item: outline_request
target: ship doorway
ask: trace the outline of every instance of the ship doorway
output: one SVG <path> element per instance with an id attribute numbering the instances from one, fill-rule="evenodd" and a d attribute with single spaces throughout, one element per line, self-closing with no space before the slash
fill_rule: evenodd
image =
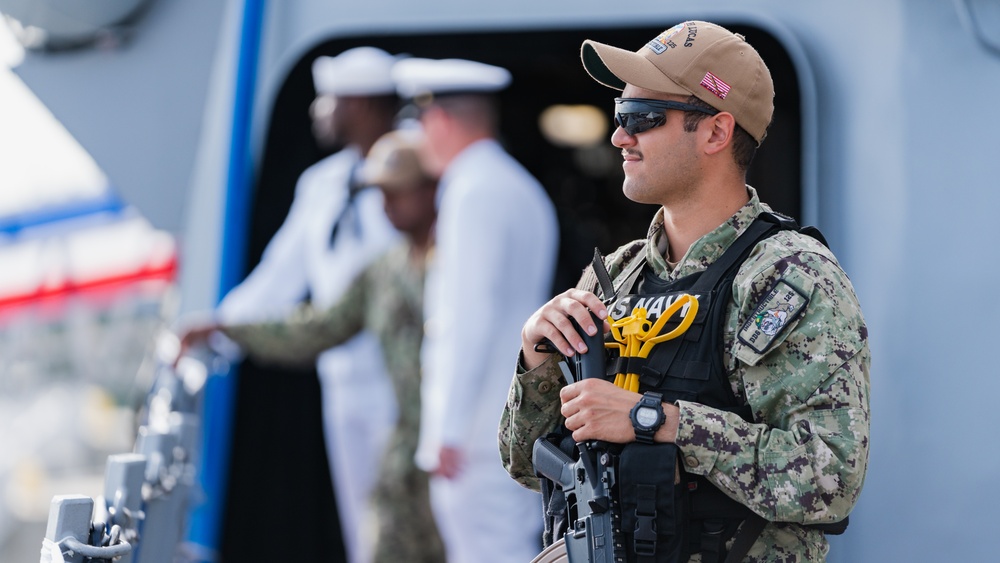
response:
<path id="1" fill-rule="evenodd" d="M 307 110 L 315 95 L 310 67 L 316 55 L 335 55 L 350 47 L 373 45 L 391 52 L 431 58 L 466 58 L 505 67 L 513 73 L 513 85 L 501 94 L 501 139 L 507 150 L 539 179 L 554 200 L 560 221 L 561 243 L 554 293 L 572 286 L 597 247 L 605 254 L 629 240 L 644 237 L 656 208 L 627 201 L 621 190 L 623 176 L 619 152 L 610 143 L 614 91 L 597 84 L 585 73 L 578 57 L 584 38 L 636 49 L 667 27 L 667 22 L 660 26 L 475 33 L 426 33 L 335 38 L 313 47 L 291 69 L 275 96 L 263 146 L 248 234 L 248 272 L 288 212 L 297 178 L 306 167 L 325 156 L 312 138 Z M 331 559 L 331 532 L 336 529 L 336 515 L 329 500 L 330 489 L 324 469 L 303 471 L 302 464 L 324 464 L 316 377 L 290 377 L 259 366 L 245 365 L 239 388 L 231 467 L 240 474 L 231 476 L 223 548 L 228 560 L 242 560 L 274 553 L 277 558 L 288 557 L 288 543 L 278 537 L 272 551 L 258 534 L 248 543 L 245 530 L 261 529 L 271 516 L 294 508 L 297 523 L 307 522 L 310 532 L 326 531 L 318 535 L 299 534 L 297 559 Z M 752 164 L 748 181 L 775 210 L 797 217 L 802 217 L 802 118 L 797 71 L 788 53 L 774 36 L 757 27 L 727 24 L 732 31 L 744 34 L 768 64 L 775 82 L 775 116 L 766 140 Z M 543 136 L 538 123 L 544 110 L 556 106 L 595 106 L 605 118 L 608 130 L 597 146 L 579 147 L 558 146 Z M 296 478 L 272 478 L 281 467 L 298 468 Z M 314 556 L 306 538 L 316 539 Z M 262 499 L 275 505 L 262 508 Z M 241 553 L 251 545 L 255 553 Z"/>
<path id="2" fill-rule="evenodd" d="M 558 208 L 562 238 L 560 265 L 555 287 L 561 289 L 571 284 L 592 255 L 595 246 L 606 252 L 629 240 L 644 236 L 654 209 L 628 201 L 621 192 L 622 174 L 619 152 L 609 144 L 613 91 L 596 83 L 587 75 L 579 61 L 579 48 L 584 38 L 634 48 L 663 31 L 660 27 L 492 33 L 425 34 L 338 38 L 322 43 L 306 53 L 291 70 L 276 96 L 266 136 L 251 223 L 247 264 L 255 264 L 271 235 L 279 226 L 290 203 L 295 180 L 304 168 L 324 156 L 311 137 L 307 109 L 314 95 L 310 71 L 311 60 L 320 55 L 334 55 L 354 46 L 373 45 L 394 53 L 433 58 L 462 57 L 506 67 L 514 75 L 513 85 L 502 93 L 502 140 L 506 148 L 542 182 Z M 731 30 L 744 34 L 768 64 L 775 82 L 775 117 L 768 134 L 751 167 L 748 181 L 775 210 L 800 218 L 802 213 L 802 167 L 801 112 L 797 71 L 788 54 L 775 37 L 758 27 L 727 25 Z M 608 133 L 598 147 L 574 148 L 555 145 L 544 137 L 538 123 L 543 111 L 555 105 L 589 105 L 599 108 L 607 121 Z"/>

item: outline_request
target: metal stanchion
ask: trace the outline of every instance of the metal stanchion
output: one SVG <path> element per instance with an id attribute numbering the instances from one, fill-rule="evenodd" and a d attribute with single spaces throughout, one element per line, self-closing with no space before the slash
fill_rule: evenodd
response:
<path id="1" fill-rule="evenodd" d="M 186 520 L 193 497 L 200 492 L 196 480 L 196 456 L 199 446 L 201 418 L 197 412 L 203 387 L 208 376 L 205 364 L 186 357 L 176 372 L 167 365 L 160 365 L 147 402 L 147 420 L 139 428 L 133 453 L 110 455 L 107 462 L 103 497 L 96 500 L 82 495 L 57 495 L 52 502 L 46 534 L 41 549 L 41 563 L 89 563 L 103 561 L 122 563 L 175 563 L 181 556 Z"/>

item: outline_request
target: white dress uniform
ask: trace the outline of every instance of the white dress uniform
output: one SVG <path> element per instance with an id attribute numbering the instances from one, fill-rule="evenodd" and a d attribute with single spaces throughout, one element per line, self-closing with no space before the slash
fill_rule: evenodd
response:
<path id="1" fill-rule="evenodd" d="M 349 175 L 360 157 L 356 149 L 348 148 L 313 165 L 300 177 L 291 209 L 285 221 L 269 243 L 260 262 L 242 283 L 229 292 L 219 307 L 220 320 L 226 323 L 246 322 L 281 315 L 309 294 L 316 307 L 324 308 L 335 303 L 353 280 L 372 260 L 384 253 L 398 236 L 385 216 L 380 190 L 367 188 L 358 193 L 332 244 L 330 231 L 347 201 Z M 396 416 L 393 390 L 383 365 L 379 344 L 373 335 L 364 332 L 342 345 L 324 352 L 316 362 L 321 386 L 324 434 L 336 495 L 345 545 L 352 561 L 367 562 L 356 544 L 367 501 L 387 438 Z"/>
<path id="2" fill-rule="evenodd" d="M 428 471 L 436 467 L 441 446 L 457 446 L 465 456 L 465 466 L 457 479 L 432 479 L 432 504 L 446 543 L 449 563 L 528 562 L 537 554 L 540 544 L 541 508 L 539 495 L 519 486 L 504 472 L 495 443 L 499 418 L 505 403 L 512 369 L 520 347 L 520 329 L 527 318 L 550 297 L 558 235 L 555 209 L 541 185 L 493 140 L 481 140 L 468 147 L 449 164 L 439 184 L 440 203 L 436 230 L 437 246 L 427 275 L 425 310 L 426 322 L 423 352 L 422 423 L 417 462 Z"/>
<path id="3" fill-rule="evenodd" d="M 363 269 L 397 242 L 399 235 L 385 216 L 381 192 L 371 187 L 357 192 L 331 241 L 332 227 L 347 206 L 350 182 L 363 157 L 357 148 L 350 146 L 308 168 L 299 178 L 292 206 L 285 220 L 267 246 L 261 260 L 245 280 L 226 295 L 217 312 L 223 323 L 245 322 L 281 316 L 309 294 L 313 304 L 322 309 L 335 303 Z M 325 439 L 345 547 L 350 563 L 368 563 L 371 559 L 370 546 L 360 538 L 369 500 L 383 452 L 397 415 L 392 385 L 383 365 L 380 347 L 375 336 L 365 331 L 348 342 L 321 354 L 316 362 L 322 396 L 322 410 Z M 380 50 L 361 46 L 334 57 L 319 57 L 313 68 L 317 91 L 334 95 L 382 94 L 395 91 L 388 71 L 395 59 Z"/>

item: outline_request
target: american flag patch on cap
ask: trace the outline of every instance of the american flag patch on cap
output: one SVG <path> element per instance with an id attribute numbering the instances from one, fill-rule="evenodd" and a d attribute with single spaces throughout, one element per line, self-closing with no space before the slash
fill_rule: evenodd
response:
<path id="1" fill-rule="evenodd" d="M 710 72 L 706 72 L 706 74 L 700 83 L 700 85 L 704 87 L 713 93 L 721 99 L 725 99 L 731 88 L 729 85 Z"/>

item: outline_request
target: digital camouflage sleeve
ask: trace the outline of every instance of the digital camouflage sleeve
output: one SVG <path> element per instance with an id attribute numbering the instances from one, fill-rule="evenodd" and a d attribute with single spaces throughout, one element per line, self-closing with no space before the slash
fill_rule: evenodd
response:
<path id="1" fill-rule="evenodd" d="M 359 277 L 349 288 L 341 300 L 333 307 L 323 310 L 314 308 L 306 304 L 298 306 L 286 318 L 250 323 L 222 326 L 221 331 L 238 344 L 253 357 L 270 362 L 297 365 L 306 365 L 314 361 L 317 356 L 326 349 L 346 341 L 364 328 L 368 286 L 364 281 L 364 277 Z"/>

